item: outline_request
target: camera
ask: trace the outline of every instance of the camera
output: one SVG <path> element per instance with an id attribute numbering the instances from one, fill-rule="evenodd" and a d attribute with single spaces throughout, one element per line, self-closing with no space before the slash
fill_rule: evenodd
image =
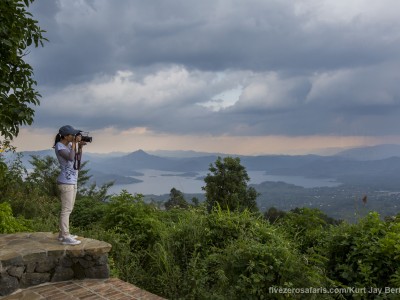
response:
<path id="1" fill-rule="evenodd" d="M 91 143 L 92 141 L 92 137 L 87 134 L 89 133 L 84 133 L 82 132 L 77 135 L 81 135 L 81 140 L 82 142 Z"/>
<path id="2" fill-rule="evenodd" d="M 81 139 L 81 141 L 91 143 L 92 141 L 92 137 L 91 137 L 87 135 L 83 135 Z"/>

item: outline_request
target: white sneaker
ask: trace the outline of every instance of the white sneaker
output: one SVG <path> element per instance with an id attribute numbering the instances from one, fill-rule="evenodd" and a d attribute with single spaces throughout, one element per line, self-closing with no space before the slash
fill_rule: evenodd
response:
<path id="1" fill-rule="evenodd" d="M 76 235 L 71 235 L 70 233 L 69 237 L 71 237 L 72 239 L 76 239 L 79 237 Z M 63 241 L 64 238 L 61 236 L 59 236 L 58 239 L 60 242 Z"/>
<path id="2" fill-rule="evenodd" d="M 75 239 L 70 236 L 67 237 L 66 237 L 62 240 L 62 244 L 65 245 L 77 245 L 81 244 L 81 241 Z"/>

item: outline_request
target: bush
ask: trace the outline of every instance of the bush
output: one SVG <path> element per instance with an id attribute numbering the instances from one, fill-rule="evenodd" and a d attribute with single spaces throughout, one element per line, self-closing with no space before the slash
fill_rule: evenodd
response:
<path id="1" fill-rule="evenodd" d="M 347 286 L 370 287 L 384 287 L 393 286 L 393 283 L 399 283 L 400 267 L 400 247 L 399 243 L 400 237 L 400 222 L 386 222 L 381 220 L 378 213 L 369 213 L 366 217 L 362 219 L 356 224 L 342 224 L 335 228 L 332 228 L 321 251 L 328 258 L 327 269 L 328 275 L 333 279 Z"/>
<path id="2" fill-rule="evenodd" d="M 113 230 L 118 233 L 127 233 L 131 238 L 131 245 L 132 251 L 146 250 L 159 240 L 163 230 L 163 226 L 158 217 L 158 212 L 155 207 L 144 203 L 142 195 L 136 195 L 134 196 L 123 190 L 120 194 L 112 197 L 109 203 L 105 206 L 104 215 L 102 222 L 103 227 L 107 230 Z"/>
<path id="3" fill-rule="evenodd" d="M 240 213 L 217 210 L 210 214 L 203 214 L 195 210 L 181 211 L 179 222 L 170 225 L 161 237 L 160 241 L 155 244 L 149 252 L 150 257 L 148 261 L 149 280 L 144 286 L 154 292 L 170 299 L 252 299 L 273 298 L 278 295 L 267 295 L 271 286 L 287 287 L 322 286 L 326 285 L 325 278 L 317 268 L 307 265 L 303 256 L 297 252 L 296 247 L 275 228 L 260 218 L 256 218 L 247 211 Z"/>
<path id="4" fill-rule="evenodd" d="M 107 204 L 91 197 L 84 196 L 86 197 L 78 197 L 75 202 L 74 208 L 70 218 L 71 225 L 77 227 L 84 229 L 85 228 L 89 228 L 94 225 L 100 222 L 104 217 L 105 212 Z"/>
<path id="5" fill-rule="evenodd" d="M 11 207 L 9 203 L 3 202 L 5 203 L 0 203 L 0 233 L 13 233 L 18 232 L 29 231 L 29 229 L 27 225 L 27 220 L 26 220 L 22 218 L 16 218 L 13 216 Z"/>
<path id="6" fill-rule="evenodd" d="M 294 240 L 302 253 L 312 252 L 314 248 L 318 246 L 323 239 L 329 226 L 327 222 L 327 216 L 323 212 L 318 209 L 304 208 L 297 208 L 287 213 L 283 217 L 278 219 L 276 223 L 284 233 L 289 235 L 290 239 Z"/>

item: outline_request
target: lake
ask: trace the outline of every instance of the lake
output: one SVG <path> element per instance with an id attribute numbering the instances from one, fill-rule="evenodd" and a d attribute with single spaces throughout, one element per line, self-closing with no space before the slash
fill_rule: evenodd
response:
<path id="1" fill-rule="evenodd" d="M 204 178 L 208 172 L 189 172 L 192 173 L 196 173 L 196 175 L 177 172 L 154 170 L 136 170 L 145 175 L 141 176 L 135 176 L 134 178 L 142 180 L 143 182 L 131 184 L 125 184 L 115 185 L 110 188 L 108 192 L 115 193 L 119 193 L 123 188 L 132 194 L 138 193 L 146 195 L 151 194 L 157 195 L 169 194 L 171 189 L 175 188 L 184 193 L 203 193 L 201 187 L 205 185 L 204 180 L 198 178 Z M 300 176 L 289 176 L 269 175 L 265 174 L 265 171 L 247 171 L 250 178 L 249 184 L 259 184 L 266 181 L 276 182 L 281 181 L 286 183 L 293 184 L 307 188 L 318 187 L 332 187 L 340 185 L 340 183 L 332 179 L 328 179 L 308 178 Z"/>

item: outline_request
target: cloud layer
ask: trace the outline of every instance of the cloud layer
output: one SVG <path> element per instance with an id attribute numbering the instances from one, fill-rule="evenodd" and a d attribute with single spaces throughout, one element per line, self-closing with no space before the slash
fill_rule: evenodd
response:
<path id="1" fill-rule="evenodd" d="M 37 108 L 35 126 L 53 128 L 68 122 L 89 130 L 143 128 L 159 134 L 230 136 L 307 135 L 369 136 L 398 135 L 400 130 L 399 112 L 400 104 L 400 17 L 400 2 L 389 0 L 376 1 L 356 0 L 268 0 L 214 0 L 194 1 L 180 0 L 162 1 L 116 0 L 37 0 L 30 9 L 50 40 L 44 48 L 31 50 L 28 60 L 34 67 L 39 90 L 43 96 L 41 106 Z"/>

